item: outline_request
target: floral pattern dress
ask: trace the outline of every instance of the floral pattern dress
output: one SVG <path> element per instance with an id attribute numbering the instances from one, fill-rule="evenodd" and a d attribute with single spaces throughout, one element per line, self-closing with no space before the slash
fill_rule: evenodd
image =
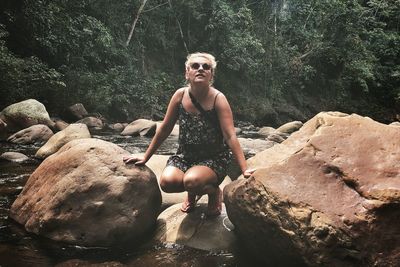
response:
<path id="1" fill-rule="evenodd" d="M 167 166 L 174 166 L 185 172 L 190 168 L 194 166 L 206 166 L 212 169 L 216 174 L 218 178 L 218 184 L 222 182 L 227 173 L 227 169 L 232 159 L 232 153 L 228 147 L 224 142 L 222 132 L 218 123 L 218 117 L 214 106 L 211 110 L 204 111 L 208 114 L 207 115 L 199 114 L 193 114 L 186 111 L 183 106 L 181 101 L 179 108 L 179 120 L 180 124 L 179 139 L 179 145 L 176 153 L 169 158 L 167 162 Z"/>

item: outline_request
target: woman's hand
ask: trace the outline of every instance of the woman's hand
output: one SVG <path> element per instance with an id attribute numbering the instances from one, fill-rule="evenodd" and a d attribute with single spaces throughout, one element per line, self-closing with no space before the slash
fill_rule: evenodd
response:
<path id="1" fill-rule="evenodd" d="M 129 156 L 124 156 L 123 159 L 124 163 L 134 163 L 136 165 L 143 165 L 148 161 L 143 157 L 131 155 Z"/>
<path id="2" fill-rule="evenodd" d="M 244 178 L 248 178 L 257 170 L 254 168 L 252 169 L 246 169 L 243 173 Z"/>

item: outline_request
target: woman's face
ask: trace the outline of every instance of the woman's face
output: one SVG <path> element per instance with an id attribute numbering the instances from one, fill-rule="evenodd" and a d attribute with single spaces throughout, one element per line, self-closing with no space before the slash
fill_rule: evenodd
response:
<path id="1" fill-rule="evenodd" d="M 207 58 L 201 57 L 195 57 L 190 60 L 189 65 L 189 66 L 186 70 L 185 78 L 188 80 L 190 84 L 198 84 L 205 83 L 209 85 L 211 81 L 213 76 L 213 72 L 211 62 Z"/>

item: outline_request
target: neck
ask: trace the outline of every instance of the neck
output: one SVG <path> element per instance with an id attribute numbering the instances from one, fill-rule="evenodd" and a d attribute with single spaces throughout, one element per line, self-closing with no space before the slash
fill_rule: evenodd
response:
<path id="1" fill-rule="evenodd" d="M 207 96 L 210 89 L 210 88 L 209 84 L 203 85 L 205 84 L 199 84 L 193 85 L 195 84 L 191 84 L 190 83 L 189 90 L 196 98 L 197 99 L 201 99 Z"/>

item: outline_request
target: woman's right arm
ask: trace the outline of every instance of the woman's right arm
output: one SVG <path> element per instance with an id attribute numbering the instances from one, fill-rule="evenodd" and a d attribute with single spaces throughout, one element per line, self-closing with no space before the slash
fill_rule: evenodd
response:
<path id="1" fill-rule="evenodd" d="M 166 114 L 163 121 L 159 127 L 157 127 L 155 135 L 152 140 L 143 157 L 138 157 L 132 156 L 124 157 L 123 160 L 126 163 L 132 162 L 138 165 L 142 165 L 146 163 L 151 157 L 163 142 L 167 138 L 171 132 L 178 118 L 179 112 L 179 107 L 184 91 L 184 87 L 176 91 L 172 97 L 169 103 Z"/>

